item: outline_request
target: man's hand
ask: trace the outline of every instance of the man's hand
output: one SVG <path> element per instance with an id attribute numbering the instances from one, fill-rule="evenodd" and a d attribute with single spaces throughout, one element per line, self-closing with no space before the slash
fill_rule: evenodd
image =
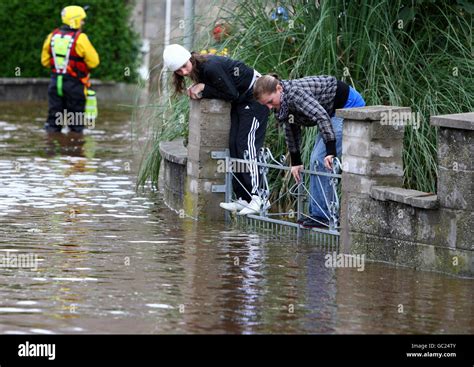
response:
<path id="1" fill-rule="evenodd" d="M 202 98 L 201 93 L 204 89 L 205 85 L 204 83 L 200 83 L 190 86 L 187 91 L 188 96 L 192 99 L 198 99 Z"/>
<path id="2" fill-rule="evenodd" d="M 332 171 L 333 165 L 333 161 L 334 155 L 329 155 L 324 158 L 324 165 L 327 169 Z"/>
<path id="3" fill-rule="evenodd" d="M 291 174 L 292 174 L 294 178 L 297 183 L 300 183 L 301 179 L 301 177 L 300 173 L 304 168 L 303 164 L 298 166 L 292 166 L 291 169 Z"/>

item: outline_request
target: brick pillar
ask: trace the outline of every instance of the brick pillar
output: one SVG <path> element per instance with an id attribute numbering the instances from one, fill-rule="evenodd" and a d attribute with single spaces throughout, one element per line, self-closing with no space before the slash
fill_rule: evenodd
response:
<path id="1" fill-rule="evenodd" d="M 404 126 L 411 117 L 411 108 L 387 106 L 368 106 L 366 107 L 336 110 L 336 116 L 344 118 L 342 162 L 343 170 L 342 177 L 341 222 L 341 251 L 345 253 L 352 253 L 350 233 L 350 203 L 352 197 L 369 199 L 370 190 L 373 185 L 403 186 L 403 172 L 402 155 Z"/>
<path id="2" fill-rule="evenodd" d="M 468 210 L 473 211 L 473 198 L 474 166 L 474 112 L 468 113 L 436 116 L 432 116 L 430 120 L 432 125 L 439 127 L 438 136 L 438 197 L 441 207 L 452 209 Z"/>
<path id="3" fill-rule="evenodd" d="M 218 172 L 218 162 L 211 158 L 211 151 L 224 151 L 229 147 L 230 115 L 230 103 L 219 100 L 202 99 L 198 101 L 190 100 L 190 112 L 187 165 L 187 176 L 185 188 L 184 207 L 186 214 L 199 219 L 204 218 L 212 220 L 224 220 L 224 211 L 219 207 L 219 203 L 224 200 L 224 193 L 212 193 L 212 185 L 223 185 L 225 180 L 225 172 Z"/>
<path id="4" fill-rule="evenodd" d="M 439 127 L 438 136 L 438 170 L 437 193 L 443 218 L 446 218 L 455 239 L 457 249 L 474 251 L 474 232 L 473 227 L 474 217 L 473 213 L 474 165 L 474 112 L 457 114 L 434 116 L 430 119 L 432 125 Z"/>

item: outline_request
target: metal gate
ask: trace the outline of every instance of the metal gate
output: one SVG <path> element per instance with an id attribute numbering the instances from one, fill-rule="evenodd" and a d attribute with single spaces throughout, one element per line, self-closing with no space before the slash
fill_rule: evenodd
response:
<path id="1" fill-rule="evenodd" d="M 286 165 L 284 155 L 277 161 L 268 148 L 261 148 L 256 160 L 249 160 L 247 153 L 244 159 L 230 158 L 228 150 L 211 153 L 212 158 L 220 161 L 220 169 L 224 164 L 225 172 L 225 185 L 213 185 L 212 192 L 224 192 L 226 202 L 232 201 L 232 180 L 243 186 L 236 176 L 236 167 L 248 169 L 257 169 L 261 175 L 260 186 L 258 190 L 258 196 L 265 202 L 269 202 L 270 210 L 263 206 L 258 214 L 250 214 L 246 216 L 233 215 L 227 210 L 225 214 L 227 222 L 235 221 L 239 225 L 247 226 L 270 234 L 294 236 L 298 239 L 306 238 L 323 245 L 339 245 L 339 217 L 340 201 L 339 188 L 341 177 L 341 164 L 338 158 L 334 158 L 332 173 L 317 171 L 303 170 L 301 182 L 295 183 L 286 191 L 277 198 L 273 198 L 268 177 L 270 170 L 290 171 L 291 167 Z M 312 201 L 324 215 L 327 223 L 321 223 L 321 228 L 305 228 L 299 222 L 305 218 L 309 218 L 307 207 L 309 203 L 308 199 Z M 308 187 L 305 176 L 312 176 L 321 189 L 323 199 L 325 204 L 324 209 L 313 196 Z M 287 195 L 293 197 L 294 207 L 284 212 L 272 211 Z M 320 177 L 328 177 L 330 189 L 326 194 Z"/>

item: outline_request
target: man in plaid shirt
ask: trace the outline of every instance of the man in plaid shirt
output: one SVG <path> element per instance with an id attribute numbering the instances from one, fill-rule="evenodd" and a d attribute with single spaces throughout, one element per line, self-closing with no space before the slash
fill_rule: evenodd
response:
<path id="1" fill-rule="evenodd" d="M 280 80 L 271 75 L 266 75 L 258 79 L 254 87 L 254 97 L 262 104 L 274 109 L 275 116 L 279 123 L 284 124 L 286 141 L 291 157 L 291 173 L 298 183 L 301 179 L 300 172 L 304 168 L 300 153 L 301 137 L 301 126 L 318 126 L 319 130 L 311 156 L 310 165 L 311 170 L 324 172 L 324 167 L 328 170 L 332 170 L 332 162 L 334 157 L 342 154 L 342 132 L 343 120 L 334 116 L 334 110 L 342 108 L 364 107 L 365 102 L 360 94 L 353 88 L 332 76 L 313 76 L 292 80 Z M 325 197 L 329 203 L 333 198 L 329 177 L 310 175 L 310 191 L 312 198 L 310 202 L 310 217 L 301 224 L 307 227 L 327 227 L 329 222 L 328 210 Z"/>

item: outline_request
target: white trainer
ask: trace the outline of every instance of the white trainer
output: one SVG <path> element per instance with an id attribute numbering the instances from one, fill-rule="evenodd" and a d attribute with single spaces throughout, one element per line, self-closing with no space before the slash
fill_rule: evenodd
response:
<path id="1" fill-rule="evenodd" d="M 240 198 L 237 201 L 231 202 L 230 203 L 222 202 L 218 205 L 222 208 L 229 211 L 236 212 L 241 210 L 250 204 L 246 201 Z"/>
<path id="2" fill-rule="evenodd" d="M 243 215 L 256 214 L 260 213 L 262 206 L 264 206 L 264 210 L 268 209 L 270 205 L 269 204 L 267 200 L 264 204 L 262 199 L 258 196 L 254 195 L 252 195 L 252 201 L 247 205 L 239 212 L 238 211 L 238 215 Z"/>

